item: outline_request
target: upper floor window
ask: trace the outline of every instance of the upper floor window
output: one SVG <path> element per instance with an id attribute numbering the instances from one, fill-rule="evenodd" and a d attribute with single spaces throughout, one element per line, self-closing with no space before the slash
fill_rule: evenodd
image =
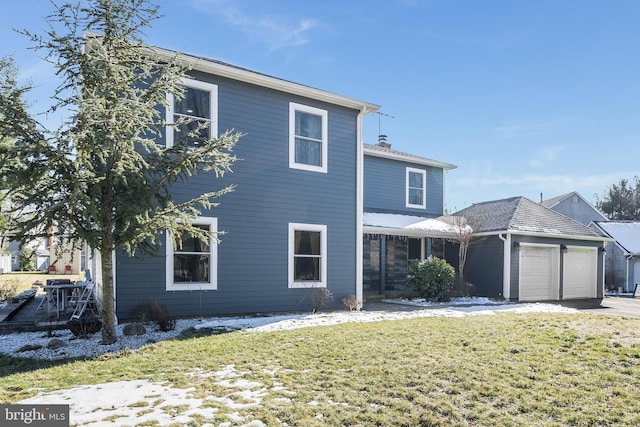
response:
<path id="1" fill-rule="evenodd" d="M 289 223 L 289 288 L 295 288 L 318 287 L 326 287 L 327 255 L 327 229 L 326 225 L 305 224 Z"/>
<path id="2" fill-rule="evenodd" d="M 326 110 L 316 108 L 295 103 L 290 103 L 289 112 L 289 166 L 293 168 L 326 173 L 327 171 L 328 148 L 327 137 L 328 129 L 327 120 L 328 114 Z"/>
<path id="3" fill-rule="evenodd" d="M 182 234 L 178 240 L 179 244 L 175 245 L 173 237 L 167 232 L 166 289 L 171 291 L 180 290 L 200 290 L 204 289 L 213 290 L 217 288 L 217 244 L 213 239 L 207 240 L 198 239 L 186 233 Z M 194 225 L 205 230 L 217 232 L 217 218 L 200 218 Z"/>
<path id="4" fill-rule="evenodd" d="M 406 168 L 406 207 L 415 208 L 426 208 L 426 171 L 412 168 Z"/>
<path id="5" fill-rule="evenodd" d="M 190 146 L 197 146 L 209 139 L 218 135 L 217 122 L 218 106 L 217 85 L 196 80 L 184 78 L 181 81 L 185 88 L 184 97 L 178 100 L 173 94 L 168 94 L 167 120 L 176 123 L 184 121 L 176 126 L 168 126 L 166 133 L 166 147 L 172 147 L 178 144 L 184 144 Z"/>

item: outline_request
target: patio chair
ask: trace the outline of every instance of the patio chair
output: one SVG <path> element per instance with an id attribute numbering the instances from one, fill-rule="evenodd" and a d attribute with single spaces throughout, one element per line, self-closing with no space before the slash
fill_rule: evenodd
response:
<path id="1" fill-rule="evenodd" d="M 89 282 L 83 290 L 75 305 L 74 311 L 71 317 L 71 320 L 76 320 L 81 318 L 87 309 L 91 310 L 93 314 L 97 314 L 97 309 L 94 297 L 94 288 L 95 284 L 93 282 Z"/>

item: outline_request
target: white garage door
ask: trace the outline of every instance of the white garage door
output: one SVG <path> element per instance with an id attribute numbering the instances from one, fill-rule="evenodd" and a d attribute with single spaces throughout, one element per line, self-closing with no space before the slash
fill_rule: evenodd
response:
<path id="1" fill-rule="evenodd" d="M 523 301 L 540 300 L 557 300 L 559 287 L 559 247 L 537 246 L 521 245 L 520 250 L 520 255 L 519 300 Z"/>
<path id="2" fill-rule="evenodd" d="M 563 276 L 563 299 L 584 298 L 596 298 L 597 268 L 597 248 L 589 248 L 569 247 L 564 255 Z"/>

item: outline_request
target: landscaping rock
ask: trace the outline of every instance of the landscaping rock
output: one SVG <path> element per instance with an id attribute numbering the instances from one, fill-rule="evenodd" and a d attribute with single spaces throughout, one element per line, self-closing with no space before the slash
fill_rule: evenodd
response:
<path id="1" fill-rule="evenodd" d="M 123 335 L 128 336 L 137 336 L 146 334 L 146 328 L 140 323 L 131 323 L 124 326 L 123 331 Z"/>
<path id="2" fill-rule="evenodd" d="M 67 345 L 66 344 L 63 340 L 57 338 L 53 338 L 53 339 L 49 341 L 46 347 L 49 349 L 56 350 Z"/>
<path id="3" fill-rule="evenodd" d="M 22 352 L 37 350 L 42 349 L 43 346 L 38 344 L 26 344 L 18 349 L 17 352 L 21 353 Z"/>

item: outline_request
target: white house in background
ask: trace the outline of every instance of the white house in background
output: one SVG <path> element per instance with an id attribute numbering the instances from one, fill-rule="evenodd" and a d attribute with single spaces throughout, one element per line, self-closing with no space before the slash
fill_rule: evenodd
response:
<path id="1" fill-rule="evenodd" d="M 622 287 L 625 292 L 633 292 L 636 285 L 640 283 L 640 221 L 594 221 L 590 226 L 615 240 L 614 242 L 609 242 L 606 247 L 606 283 L 609 288 L 616 289 Z"/>

